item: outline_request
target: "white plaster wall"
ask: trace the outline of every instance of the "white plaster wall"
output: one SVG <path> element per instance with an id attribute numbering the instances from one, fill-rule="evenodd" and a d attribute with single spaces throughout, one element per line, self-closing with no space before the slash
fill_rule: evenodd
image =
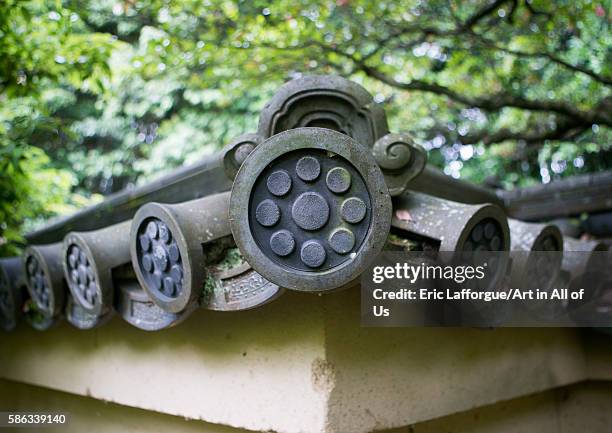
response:
<path id="1" fill-rule="evenodd" d="M 63 425 L 48 425 L 42 428 L 38 427 L 27 428 L 23 427 L 0 429 L 4 433 L 14 432 L 19 433 L 37 432 L 54 433 L 154 433 L 162 432 L 183 433 L 246 433 L 250 431 L 216 425 L 194 420 L 187 420 L 183 418 L 104 402 L 95 399 L 15 382 L 0 380 L 0 408 L 26 412 L 63 413 L 67 416 L 67 423 Z"/>
<path id="2" fill-rule="evenodd" d="M 536 329 L 405 329 L 361 328 L 359 289 L 321 296 L 289 292 L 272 304 L 248 312 L 220 313 L 200 311 L 178 327 L 160 332 L 148 333 L 132 328 L 117 318 L 108 325 L 96 331 L 79 331 L 64 324 L 53 330 L 41 333 L 22 326 L 15 334 L 0 334 L 0 377 L 147 410 L 251 430 L 285 433 L 363 433 L 407 426 L 579 382 L 595 375 L 600 379 L 612 378 L 612 345 L 590 344 L 579 330 L 546 328 Z"/>
<path id="3" fill-rule="evenodd" d="M 446 328 L 361 328 L 359 291 L 325 296 L 327 361 L 336 378 L 330 399 L 327 431 L 331 433 L 362 433 L 408 425 L 580 381 L 586 377 L 585 358 L 579 330 L 552 328 L 527 329 L 513 328 L 491 330 Z"/>
<path id="4" fill-rule="evenodd" d="M 215 423 L 264 431 L 271 430 L 292 433 L 311 433 L 321 431 L 324 424 L 326 393 L 317 383 L 313 371 L 324 357 L 323 322 L 319 298 L 302 294 L 292 294 L 264 307 L 245 312 L 220 313 L 198 311 L 185 322 L 172 329 L 150 333 L 132 328 L 117 317 L 109 324 L 95 331 L 78 331 L 65 323 L 47 332 L 37 332 L 23 326 L 14 334 L 0 334 L 0 377 L 51 388 L 134 407 Z"/>

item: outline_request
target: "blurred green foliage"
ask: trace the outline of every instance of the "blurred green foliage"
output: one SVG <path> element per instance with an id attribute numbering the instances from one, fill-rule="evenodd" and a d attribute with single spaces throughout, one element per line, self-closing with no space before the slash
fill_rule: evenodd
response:
<path id="1" fill-rule="evenodd" d="M 304 74 L 340 74 L 363 84 L 387 110 L 392 130 L 412 132 L 429 151 L 430 162 L 444 168 L 449 175 L 509 188 L 611 167 L 612 83 L 612 41 L 609 4 L 596 1 L 490 0 L 322 1 L 261 1 L 191 0 L 178 2 L 118 0 L 27 1 L 5 0 L 0 12 L 0 254 L 15 252 L 23 232 L 46 218 L 67 212 L 216 150 L 236 135 L 256 129 L 258 111 L 281 83 Z"/>

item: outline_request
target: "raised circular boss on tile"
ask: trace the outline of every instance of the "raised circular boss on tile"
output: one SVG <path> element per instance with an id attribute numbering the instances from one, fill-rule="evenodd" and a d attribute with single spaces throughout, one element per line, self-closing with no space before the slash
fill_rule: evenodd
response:
<path id="1" fill-rule="evenodd" d="M 74 301 L 72 309 L 75 318 L 87 316 L 95 316 L 100 319 L 112 312 L 115 292 L 114 271 L 130 263 L 129 244 L 130 220 L 97 230 L 69 233 L 64 237 L 62 259 L 65 278 Z M 82 316 L 80 309 L 86 311 Z"/>
<path id="2" fill-rule="evenodd" d="M 130 233 L 130 246 L 132 262 L 138 280 L 153 302 L 167 312 L 177 313 L 187 309 L 191 311 L 199 304 L 203 294 L 203 288 L 206 277 L 205 267 L 210 260 L 214 260 L 223 251 L 224 239 L 229 237 L 230 231 L 227 216 L 229 192 L 224 192 L 185 202 L 173 204 L 149 203 L 140 208 L 134 217 Z"/>
<path id="3" fill-rule="evenodd" d="M 391 216 L 391 201 L 381 172 L 368 149 L 346 135 L 331 130 L 319 128 L 298 128 L 277 134 L 260 144 L 245 161 L 235 180 L 230 201 L 230 223 L 237 245 L 252 267 L 273 283 L 290 289 L 308 291 L 326 291 L 346 285 L 359 276 L 369 261 L 379 253 L 388 234 Z"/>
<path id="4" fill-rule="evenodd" d="M 25 249 L 23 257 L 23 263 L 27 289 L 32 300 L 35 304 L 37 308 L 44 312 L 50 317 L 60 314 L 64 308 L 67 289 L 62 267 L 61 258 L 62 244 L 60 243 L 45 245 L 35 245 L 29 246 Z"/>
<path id="5" fill-rule="evenodd" d="M 134 243 L 138 252 L 137 272 L 143 281 L 143 286 L 149 289 L 156 297 L 166 301 L 170 305 L 177 302 L 181 304 L 177 311 L 185 307 L 190 296 L 183 291 L 185 267 L 183 261 L 183 256 L 179 250 L 179 246 L 166 222 L 162 221 L 158 216 L 151 215 L 142 220 L 136 230 Z"/>

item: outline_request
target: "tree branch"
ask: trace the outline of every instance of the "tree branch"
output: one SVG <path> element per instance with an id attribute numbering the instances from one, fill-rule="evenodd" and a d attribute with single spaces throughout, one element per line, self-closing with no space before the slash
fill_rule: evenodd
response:
<path id="1" fill-rule="evenodd" d="M 541 144 L 547 140 L 572 140 L 591 127 L 591 123 L 585 123 L 569 120 L 565 120 L 556 125 L 555 129 L 535 131 L 512 131 L 506 128 L 501 129 L 495 132 L 485 131 L 467 135 L 457 140 L 463 144 L 476 144 L 480 142 L 487 146 L 509 140 L 518 140 L 523 141 L 528 145 L 536 145 Z"/>
<path id="2" fill-rule="evenodd" d="M 469 18 L 466 21 L 461 28 L 464 30 L 470 29 L 474 26 L 481 20 L 495 11 L 502 5 L 509 0 L 497 0 L 479 10 Z"/>
<path id="3" fill-rule="evenodd" d="M 534 9 L 529 0 L 525 0 L 524 2 L 525 6 L 529 11 L 532 15 L 536 16 L 538 15 L 542 15 L 548 18 L 549 20 L 552 16 L 553 15 L 547 12 L 538 11 Z"/>
<path id="4" fill-rule="evenodd" d="M 412 80 L 408 82 L 400 82 L 373 67 L 358 62 L 360 69 L 367 75 L 395 88 L 410 91 L 422 91 L 446 96 L 450 99 L 465 105 L 480 108 L 487 111 L 496 111 L 505 107 L 511 107 L 534 111 L 547 111 L 578 119 L 584 123 L 599 123 L 612 127 L 612 120 L 609 115 L 597 111 L 581 111 L 571 104 L 560 101 L 532 100 L 506 93 L 498 93 L 486 96 L 476 96 L 472 97 L 461 94 L 445 86 L 420 80 Z"/>
<path id="5" fill-rule="evenodd" d="M 456 36 L 468 34 L 479 38 L 481 42 L 489 44 L 491 48 L 507 52 L 513 55 L 529 57 L 547 57 L 552 61 L 574 71 L 584 73 L 605 84 L 610 81 L 607 77 L 602 77 L 586 68 L 570 64 L 549 53 L 529 53 L 500 47 L 470 29 L 474 25 L 508 1 L 512 1 L 512 8 L 516 9 L 516 0 L 499 0 L 480 10 L 470 17 L 464 24 L 449 30 L 412 25 L 397 29 L 378 41 L 376 48 L 365 55 L 349 54 L 336 45 L 329 45 L 316 40 L 310 40 L 301 48 L 316 47 L 324 52 L 333 53 L 347 59 L 354 65 L 352 72 L 363 72 L 368 76 L 390 86 L 401 90 L 426 92 L 444 96 L 453 101 L 469 107 L 476 107 L 489 112 L 495 112 L 507 107 L 511 107 L 536 112 L 548 112 L 557 114 L 555 129 L 534 128 L 516 132 L 505 128 L 494 132 L 484 131 L 457 139 L 464 144 L 482 143 L 489 145 L 509 140 L 521 140 L 530 145 L 540 144 L 546 140 L 568 140 L 574 138 L 590 128 L 595 123 L 612 127 L 612 98 L 604 98 L 590 110 L 581 110 L 571 103 L 557 100 L 535 100 L 505 92 L 499 92 L 487 95 L 466 95 L 439 84 L 422 80 L 411 80 L 407 82 L 401 82 L 376 67 L 368 65 L 367 61 L 394 39 L 410 34 L 420 34 L 420 37 L 407 43 L 405 47 L 410 47 L 430 36 Z M 340 71 L 346 71 L 346 66 L 329 61 L 327 65 Z"/>
<path id="6" fill-rule="evenodd" d="M 548 52 L 541 53 L 535 52 L 534 53 L 517 50 L 513 50 L 505 47 L 500 46 L 489 40 L 485 37 L 479 34 L 472 32 L 472 35 L 485 44 L 486 47 L 519 57 L 528 58 L 546 58 L 555 63 L 573 71 L 585 74 L 605 85 L 612 86 L 612 77 L 607 77 L 599 74 L 585 67 L 572 64 Z"/>

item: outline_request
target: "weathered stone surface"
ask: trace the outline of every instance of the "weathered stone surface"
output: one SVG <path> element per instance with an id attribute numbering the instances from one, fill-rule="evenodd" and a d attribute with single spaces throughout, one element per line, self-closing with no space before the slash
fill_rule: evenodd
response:
<path id="1" fill-rule="evenodd" d="M 101 319 L 111 313 L 113 308 L 115 288 L 113 278 L 113 272 L 119 268 L 130 264 L 129 239 L 131 221 L 127 221 L 98 230 L 86 232 L 71 232 L 64 238 L 61 259 L 63 267 L 64 276 L 75 305 L 67 307 L 67 311 L 75 311 L 74 317 L 78 317 L 83 314 L 76 313 L 76 309 L 83 308 L 88 316 L 95 316 Z M 139 239 L 140 247 L 149 251 L 154 249 L 151 239 L 150 232 L 155 231 L 155 238 L 168 235 L 159 232 L 157 226 L 151 226 Z M 152 269 L 154 265 L 153 255 L 149 255 L 147 266 Z"/>
<path id="2" fill-rule="evenodd" d="M 27 296 L 25 286 L 25 277 L 24 268 L 21 257 L 13 257 L 0 259 L 0 329 L 6 331 L 12 331 L 22 320 L 24 298 Z"/>
<path id="3" fill-rule="evenodd" d="M 56 316 L 62 313 L 65 306 L 67 289 L 62 266 L 62 253 L 63 247 L 61 243 L 54 244 L 30 246 L 24 251 L 23 260 L 25 268 L 25 275 L 27 288 L 31 299 L 34 301 L 38 309 L 50 317 Z"/>
<path id="4" fill-rule="evenodd" d="M 209 269 L 223 260 L 225 252 L 234 245 L 230 232 L 228 214 L 229 191 L 190 201 L 172 205 L 153 203 L 143 206 L 134 217 L 129 238 L 132 262 L 138 281 L 153 303 L 164 311 L 182 317 L 193 312 L 198 305 L 208 309 L 235 310 L 252 308 L 270 301 L 282 292 L 279 287 L 264 280 L 251 269 L 240 269 L 241 276 L 218 276 L 219 272 Z M 279 208 L 271 199 L 260 204 L 256 212 L 257 221 L 266 227 L 275 225 L 280 217 Z M 281 190 L 272 188 L 280 195 Z"/>
<path id="5" fill-rule="evenodd" d="M 350 284 L 359 276 L 368 260 L 380 252 L 388 234 L 391 215 L 390 197 L 382 174 L 369 150 L 346 135 L 327 129 L 307 127 L 284 131 L 262 142 L 245 161 L 236 178 L 232 192 L 230 207 L 230 223 L 236 243 L 247 261 L 260 273 L 274 284 L 294 290 L 328 291 Z"/>

